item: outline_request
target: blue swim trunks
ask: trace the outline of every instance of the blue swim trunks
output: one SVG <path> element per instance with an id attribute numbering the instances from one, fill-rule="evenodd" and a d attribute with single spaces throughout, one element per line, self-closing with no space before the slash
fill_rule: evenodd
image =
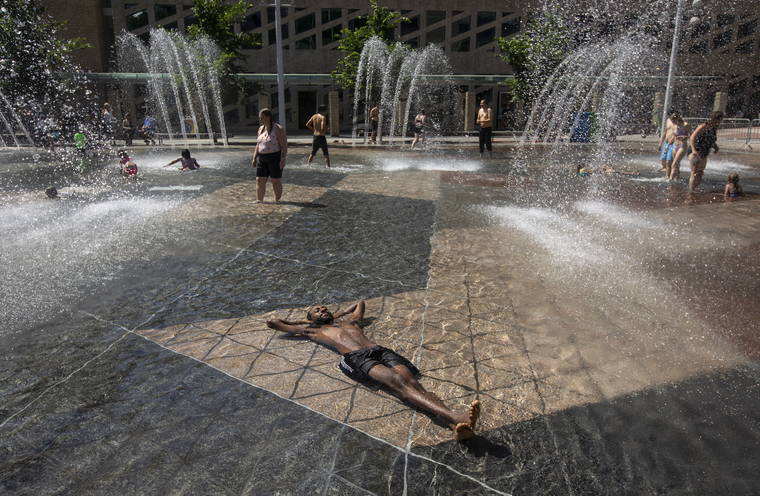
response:
<path id="1" fill-rule="evenodd" d="M 660 159 L 663 160 L 669 160 L 667 161 L 673 160 L 674 153 L 677 146 L 673 142 L 672 144 L 664 143 L 661 150 L 661 154 Z"/>

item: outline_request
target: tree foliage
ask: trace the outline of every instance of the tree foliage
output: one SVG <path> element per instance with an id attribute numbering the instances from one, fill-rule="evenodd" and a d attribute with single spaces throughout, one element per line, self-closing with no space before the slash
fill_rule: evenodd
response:
<path id="1" fill-rule="evenodd" d="M 345 89 L 353 89 L 355 84 L 357 72 L 362 50 L 366 42 L 373 36 L 377 36 L 389 44 L 396 41 L 395 30 L 402 23 L 411 21 L 400 13 L 384 7 L 380 7 L 377 0 L 370 0 L 370 13 L 366 16 L 361 16 L 357 19 L 364 25 L 354 29 L 345 28 L 341 30 L 338 47 L 345 55 L 340 59 L 331 74 L 336 83 Z"/>
<path id="2" fill-rule="evenodd" d="M 567 55 L 571 47 L 572 40 L 569 31 L 559 18 L 549 15 L 545 15 L 530 22 L 525 30 L 518 35 L 506 38 L 497 38 L 497 44 L 499 49 L 498 56 L 511 65 L 514 72 L 514 78 L 506 81 L 507 90 L 510 94 L 513 102 L 522 101 L 528 108 L 540 92 L 546 80 Z"/>
<path id="3" fill-rule="evenodd" d="M 188 28 L 188 33 L 192 36 L 206 35 L 216 42 L 222 53 L 217 63 L 223 74 L 227 75 L 233 72 L 241 72 L 241 67 L 236 63 L 243 57 L 240 50 L 254 48 L 260 45 L 259 35 L 252 33 L 234 33 L 234 26 L 244 21 L 247 10 L 254 6 L 246 0 L 239 0 L 229 5 L 223 0 L 194 0 L 193 12 L 197 22 Z"/>
<path id="4" fill-rule="evenodd" d="M 88 84 L 80 70 L 70 59 L 71 51 L 89 46 L 80 39 L 61 39 L 60 32 L 63 23 L 53 21 L 44 11 L 43 7 L 38 0 L 0 0 L 0 90 L 31 133 L 39 137 L 45 133 L 45 126 L 54 125 L 65 132 L 90 121 L 98 109 Z"/>

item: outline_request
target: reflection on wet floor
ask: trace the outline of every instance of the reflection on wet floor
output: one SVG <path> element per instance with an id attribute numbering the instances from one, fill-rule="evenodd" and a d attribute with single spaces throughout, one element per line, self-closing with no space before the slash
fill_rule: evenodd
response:
<path id="1" fill-rule="evenodd" d="M 284 204 L 252 204 L 254 186 L 247 151 L 230 151 L 198 161 L 215 165 L 186 176 L 159 168 L 164 155 L 145 157 L 143 181 L 125 186 L 104 172 L 89 184 L 68 183 L 60 189 L 78 200 L 45 201 L 35 197 L 32 188 L 3 192 L 2 234 L 8 239 L 3 250 L 16 293 L 3 295 L 18 341 L 8 346 L 7 375 L 18 378 L 4 393 L 9 414 L 20 410 L 40 389 L 62 378 L 104 348 L 101 337 L 131 329 L 151 342 L 289 400 L 279 414 L 229 428 L 283 430 L 279 418 L 302 415 L 302 406 L 395 446 L 404 463 L 385 463 L 345 446 L 327 454 L 335 460 L 340 449 L 358 461 L 341 473 L 346 482 L 371 493 L 396 494 L 403 479 L 414 495 L 436 486 L 449 477 L 480 493 L 607 493 L 612 486 L 637 495 L 676 490 L 713 495 L 715 487 L 731 487 L 733 494 L 749 494 L 758 483 L 747 458 L 760 435 L 748 412 L 756 411 L 757 396 L 746 390 L 760 385 L 758 327 L 760 213 L 758 165 L 743 165 L 741 155 L 718 162 L 704 189 L 719 192 L 726 168 L 741 168 L 748 197 L 724 204 L 720 193 L 687 194 L 683 183 L 667 184 L 642 165 L 639 176 L 574 177 L 557 164 L 547 170 L 541 160 L 526 167 L 501 158 L 481 162 L 460 156 L 396 153 L 386 162 L 379 153 L 344 150 L 333 153 L 334 170 L 294 163 L 287 166 Z M 285 337 L 265 327 L 268 317 L 299 318 L 310 304 L 344 306 L 361 297 L 368 300 L 366 331 L 370 338 L 415 360 L 423 374 L 422 383 L 455 409 L 477 398 L 484 402 L 480 443 L 453 443 L 449 432 L 388 394 L 359 385 L 340 373 L 337 353 L 307 341 Z M 42 450 L 63 404 L 76 410 L 87 395 L 78 374 L 67 380 L 65 399 L 57 389 L 13 420 L 14 443 Z M 119 354 L 92 365 L 94 373 L 129 370 L 136 384 L 160 373 L 171 378 L 171 360 L 157 361 L 150 372 L 140 372 L 146 352 L 124 343 Z M 215 393 L 185 376 L 168 380 L 166 398 L 142 397 L 136 412 Z M 71 314 L 54 325 L 23 322 L 34 306 L 51 323 L 63 304 Z M 117 441 L 142 456 L 162 456 L 164 447 Z M 132 431 L 141 427 L 115 411 L 97 411 Z M 154 434 L 182 442 L 187 434 L 168 424 Z M 108 331 L 93 326 L 79 311 L 115 325 Z M 106 393 L 130 398 L 130 389 L 103 383 Z M 61 344 L 43 361 L 34 349 L 48 346 L 52 339 Z M 271 472 L 291 485 L 296 474 L 274 466 Z M 223 416 L 210 414 L 211 422 L 226 422 Z"/>

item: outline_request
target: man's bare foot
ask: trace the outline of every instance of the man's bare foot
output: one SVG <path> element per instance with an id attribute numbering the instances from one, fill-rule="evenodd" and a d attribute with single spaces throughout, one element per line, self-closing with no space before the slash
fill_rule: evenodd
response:
<path id="1" fill-rule="evenodd" d="M 475 428 L 481 412 L 481 404 L 479 400 L 475 400 L 471 404 L 469 411 L 466 417 L 469 421 L 465 422 L 459 422 L 453 427 L 454 433 L 455 440 L 463 440 L 471 438 L 475 435 Z"/>
<path id="2" fill-rule="evenodd" d="M 475 434 L 471 427 L 468 423 L 458 423 L 454 428 L 454 438 L 459 441 L 460 441 L 472 438 Z"/>

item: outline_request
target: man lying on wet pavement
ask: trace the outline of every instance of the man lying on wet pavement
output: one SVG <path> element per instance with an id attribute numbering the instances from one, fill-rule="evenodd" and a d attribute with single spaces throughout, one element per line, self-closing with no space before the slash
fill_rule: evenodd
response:
<path id="1" fill-rule="evenodd" d="M 457 441 L 472 438 L 480 412 L 480 401 L 474 400 L 467 413 L 454 413 L 435 394 L 428 391 L 416 380 L 420 372 L 409 360 L 389 349 L 378 345 L 367 338 L 359 324 L 364 315 L 365 301 L 360 301 L 344 311 L 339 311 L 333 314 L 324 306 L 314 306 L 307 313 L 307 321 L 290 322 L 278 319 L 267 321 L 268 327 L 276 330 L 304 336 L 318 343 L 332 348 L 343 355 L 339 364 L 341 371 L 351 378 L 363 383 L 378 383 L 402 400 L 419 409 L 430 413 L 451 428 Z M 344 320 L 336 320 L 346 316 Z"/>

